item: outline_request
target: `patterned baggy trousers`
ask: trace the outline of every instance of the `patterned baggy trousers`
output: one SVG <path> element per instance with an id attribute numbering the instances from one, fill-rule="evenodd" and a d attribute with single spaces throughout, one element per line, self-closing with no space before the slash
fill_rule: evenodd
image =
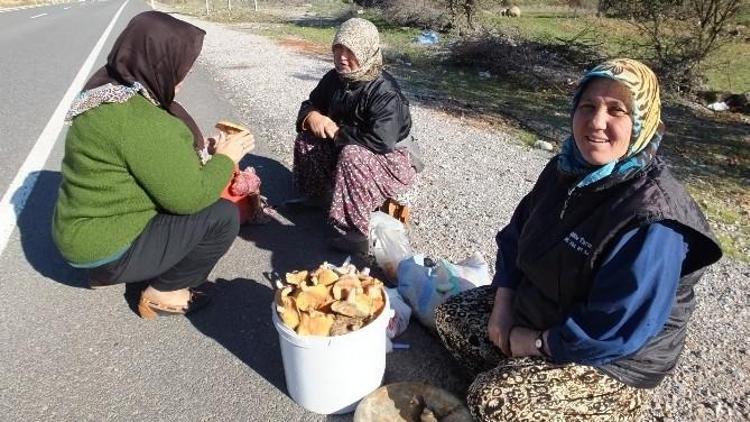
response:
<path id="1" fill-rule="evenodd" d="M 463 292 L 450 298 L 436 309 L 436 324 L 439 336 L 450 353 L 475 378 L 467 393 L 467 404 L 474 418 L 480 421 L 636 421 L 638 417 L 645 390 L 630 387 L 610 377 L 593 367 L 573 364 L 557 365 L 538 358 L 506 358 L 487 336 L 487 325 L 494 304 L 495 288 L 485 286 Z"/>

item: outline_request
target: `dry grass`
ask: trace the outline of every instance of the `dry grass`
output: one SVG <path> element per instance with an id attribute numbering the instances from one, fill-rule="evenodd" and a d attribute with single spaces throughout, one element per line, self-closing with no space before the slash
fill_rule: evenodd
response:
<path id="1" fill-rule="evenodd" d="M 53 2 L 49 1 L 26 0 L 0 0 L 0 8 L 17 7 L 17 6 L 34 5 L 49 4 Z"/>

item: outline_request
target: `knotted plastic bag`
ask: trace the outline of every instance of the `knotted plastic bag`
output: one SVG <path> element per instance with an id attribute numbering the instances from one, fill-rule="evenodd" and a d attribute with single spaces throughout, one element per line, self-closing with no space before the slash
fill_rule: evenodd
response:
<path id="1" fill-rule="evenodd" d="M 480 254 L 476 253 L 456 265 L 444 259 L 440 259 L 435 263 L 421 255 L 414 255 L 402 261 L 398 267 L 398 291 L 412 308 L 413 313 L 422 324 L 435 332 L 435 308 L 451 296 L 466 290 L 490 283 L 487 263 Z"/>
<path id="2" fill-rule="evenodd" d="M 413 254 L 407 235 L 405 226 L 401 222 L 387 214 L 380 211 L 371 213 L 370 221 L 369 238 L 371 248 L 371 252 L 374 256 L 378 266 L 382 269 L 389 281 L 395 282 L 397 269 L 400 262 Z"/>

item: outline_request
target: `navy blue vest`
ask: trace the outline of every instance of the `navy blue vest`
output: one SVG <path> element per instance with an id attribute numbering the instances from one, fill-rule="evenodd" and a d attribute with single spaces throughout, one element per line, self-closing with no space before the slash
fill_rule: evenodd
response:
<path id="1" fill-rule="evenodd" d="M 540 330 L 562 323 L 575 305 L 586 300 L 594 277 L 603 260 L 622 235 L 628 231 L 654 222 L 667 220 L 678 223 L 683 227 L 688 250 L 674 304 L 664 329 L 634 354 L 599 367 L 602 371 L 626 384 L 642 388 L 655 387 L 676 365 L 685 341 L 687 323 L 695 307 L 693 288 L 704 272 L 705 267 L 721 258 L 721 250 L 698 206 L 657 157 L 645 169 L 622 180 L 612 177 L 583 188 L 571 190 L 576 181 L 558 173 L 556 159 L 551 160 L 527 198 L 525 223 L 519 237 L 518 266 L 523 275 L 514 298 L 514 316 L 517 324 Z"/>

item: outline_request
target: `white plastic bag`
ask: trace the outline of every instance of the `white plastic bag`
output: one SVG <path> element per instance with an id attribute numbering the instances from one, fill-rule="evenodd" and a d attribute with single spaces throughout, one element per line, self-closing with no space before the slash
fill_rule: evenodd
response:
<path id="1" fill-rule="evenodd" d="M 491 284 L 489 272 L 489 267 L 483 256 L 478 252 L 474 252 L 471 256 L 455 264 L 445 261 L 445 265 L 449 266 L 453 275 L 459 278 L 460 288 L 461 292 L 473 288 Z"/>
<path id="2" fill-rule="evenodd" d="M 411 308 L 406 303 L 396 288 L 387 288 L 386 291 L 389 300 L 390 306 L 394 312 L 393 316 L 390 320 L 385 332 L 389 338 L 392 339 L 403 333 L 407 329 L 412 312 Z"/>
<path id="3" fill-rule="evenodd" d="M 421 323 L 434 331 L 435 327 L 435 308 L 448 298 L 460 292 L 490 283 L 488 268 L 486 263 L 480 254 L 477 253 L 457 264 L 441 259 L 433 266 L 425 266 L 424 255 L 415 255 L 402 261 L 398 268 L 398 291 L 411 306 L 414 314 Z"/>
<path id="4" fill-rule="evenodd" d="M 370 221 L 369 238 L 371 247 L 371 251 L 378 265 L 384 272 L 387 278 L 391 281 L 395 281 L 397 269 L 400 262 L 413 254 L 404 226 L 401 222 L 387 214 L 379 211 L 371 213 Z"/>

